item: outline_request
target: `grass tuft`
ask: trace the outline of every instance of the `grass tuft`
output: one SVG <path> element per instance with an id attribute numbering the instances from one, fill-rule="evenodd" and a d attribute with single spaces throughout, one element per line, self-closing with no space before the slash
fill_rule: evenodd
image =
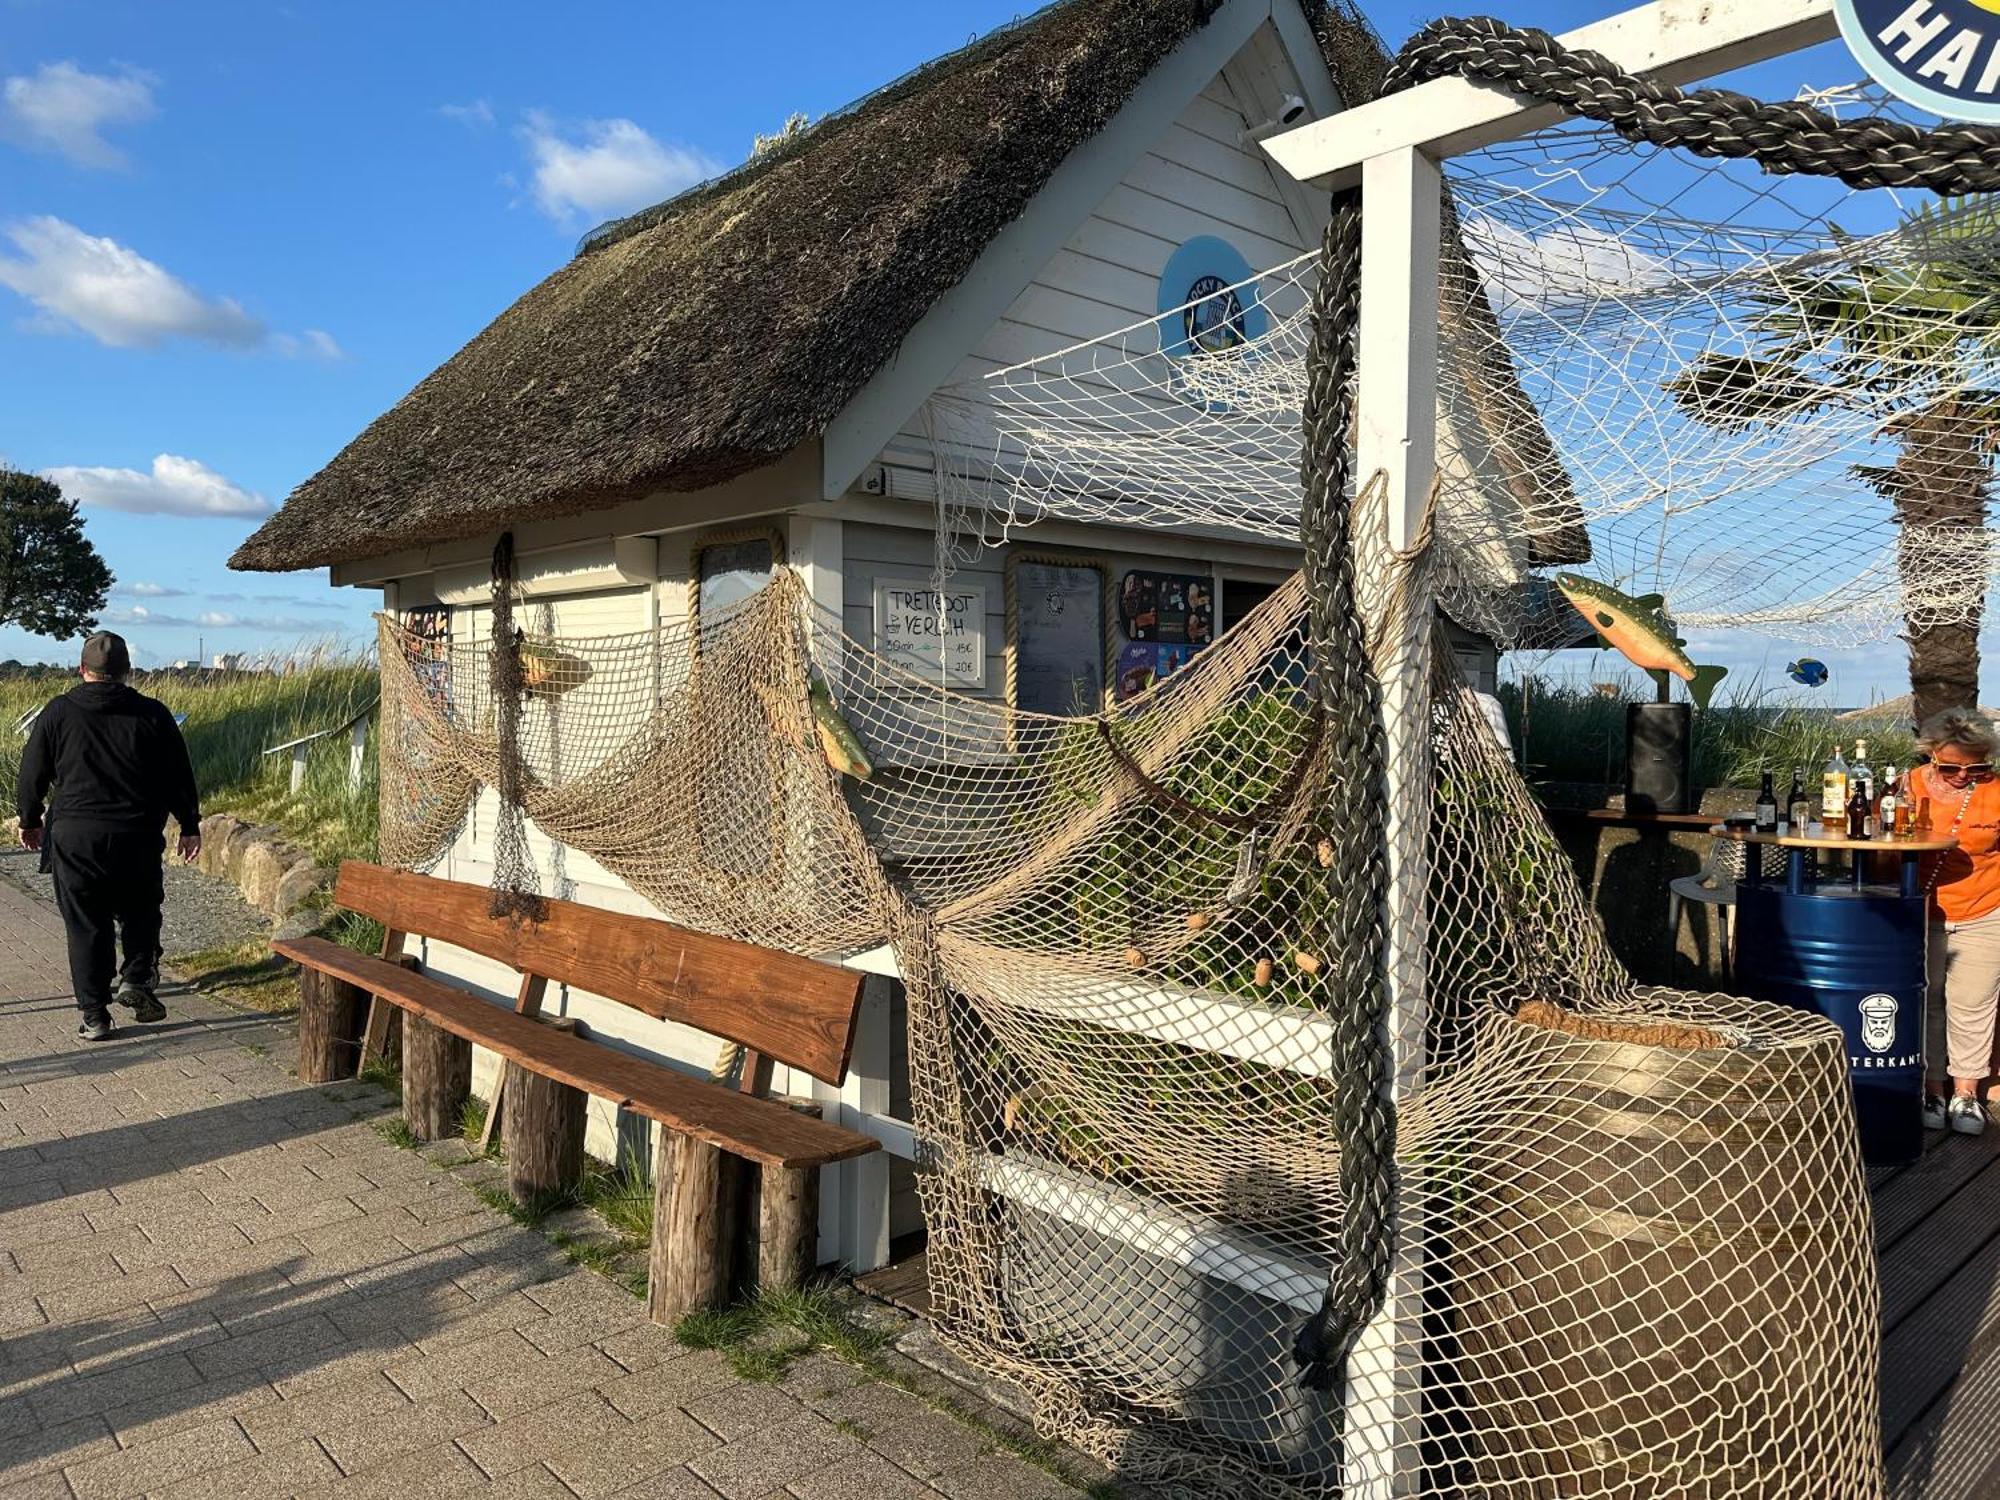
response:
<path id="1" fill-rule="evenodd" d="M 373 1128 L 393 1145 L 405 1150 L 416 1150 L 420 1144 L 414 1135 L 405 1119 L 399 1116 L 390 1120 L 378 1123 Z"/>
<path id="2" fill-rule="evenodd" d="M 461 1108 L 460 1129 L 463 1140 L 476 1148 L 482 1135 L 489 1110 L 487 1102 L 474 1096 L 469 1096 Z"/>
<path id="3" fill-rule="evenodd" d="M 378 1057 L 369 1060 L 359 1071 L 358 1078 L 362 1081 L 389 1092 L 400 1095 L 402 1088 L 402 1077 L 400 1069 L 382 1058 Z"/>

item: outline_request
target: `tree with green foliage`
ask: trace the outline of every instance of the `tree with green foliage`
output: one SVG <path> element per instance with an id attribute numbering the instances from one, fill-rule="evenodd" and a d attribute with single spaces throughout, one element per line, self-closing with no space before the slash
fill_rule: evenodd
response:
<path id="1" fill-rule="evenodd" d="M 1852 471 L 1894 506 L 1916 723 L 1943 709 L 1979 704 L 1978 635 L 1992 553 L 1986 521 L 2000 446 L 2000 250 L 2000 201 L 1984 197 L 1926 203 L 1880 249 L 1833 230 L 1841 253 L 1786 270 L 1760 291 L 1749 353 L 1708 355 L 1667 384 L 1680 407 L 1698 420 L 1727 431 L 1792 421 L 1826 408 L 1889 413 L 1879 432 L 1898 449 L 1893 464 L 1856 464 Z M 1906 255 L 1882 254 L 1896 245 L 1911 247 Z"/>
<path id="2" fill-rule="evenodd" d="M 0 624 L 14 624 L 36 635 L 69 640 L 93 631 L 113 580 L 112 572 L 84 533 L 76 502 L 65 500 L 57 484 L 34 474 L 0 468 Z"/>

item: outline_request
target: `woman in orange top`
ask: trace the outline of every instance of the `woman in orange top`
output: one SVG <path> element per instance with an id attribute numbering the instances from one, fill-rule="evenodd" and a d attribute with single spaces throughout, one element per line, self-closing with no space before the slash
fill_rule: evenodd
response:
<path id="1" fill-rule="evenodd" d="M 1918 744 L 1931 760 L 1910 776 L 1917 827 L 1934 836 L 1956 837 L 1957 847 L 1926 860 L 1924 874 L 1930 903 L 1926 1045 L 1928 1084 L 1923 1118 L 1927 1127 L 1977 1135 L 1987 1118 L 1978 1093 L 1991 1071 L 1996 1017 L 2000 1012 L 2000 781 L 1994 774 L 1996 736 L 1989 722 L 1969 711 L 1952 710 L 1934 716 L 1921 727 Z M 1944 1069 L 1950 1074 L 1949 1098 L 1945 1097 Z"/>

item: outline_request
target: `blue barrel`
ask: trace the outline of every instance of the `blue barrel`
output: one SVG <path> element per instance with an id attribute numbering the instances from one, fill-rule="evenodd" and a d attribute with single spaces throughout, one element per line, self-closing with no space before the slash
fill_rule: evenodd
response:
<path id="1" fill-rule="evenodd" d="M 1742 993 L 1825 1016 L 1840 1026 L 1846 1040 L 1862 1154 L 1870 1165 L 1913 1161 L 1922 1150 L 1923 1031 L 1926 987 L 1925 903 L 1921 897 L 1905 897 L 1881 887 L 1824 886 L 1796 895 L 1779 886 L 1741 883 L 1737 886 L 1736 979 Z"/>

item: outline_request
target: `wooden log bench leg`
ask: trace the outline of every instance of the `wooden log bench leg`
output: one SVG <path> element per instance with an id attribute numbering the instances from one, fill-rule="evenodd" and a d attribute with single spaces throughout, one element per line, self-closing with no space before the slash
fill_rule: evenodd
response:
<path id="1" fill-rule="evenodd" d="M 370 997 L 365 990 L 321 971 L 302 967 L 299 972 L 300 1006 L 298 1076 L 306 1083 L 325 1083 L 353 1077 L 357 1071 L 362 1035 Z"/>
<path id="2" fill-rule="evenodd" d="M 657 1165 L 654 1229 L 649 1262 L 648 1312 L 653 1322 L 671 1327 L 690 1312 L 721 1307 L 729 1300 L 735 1235 L 733 1223 L 739 1159 L 707 1143 L 673 1132 L 664 1132 Z"/>
<path id="3" fill-rule="evenodd" d="M 472 1043 L 414 1015 L 403 1016 L 403 1085 L 405 1116 L 411 1134 L 419 1141 L 434 1141 L 456 1135 L 461 1131 L 463 1107 L 471 1092 Z"/>
<path id="4" fill-rule="evenodd" d="M 817 1266 L 821 1170 L 817 1167 L 781 1168 L 761 1167 L 759 1226 L 757 1249 L 757 1288 L 765 1291 L 793 1289 L 802 1286 Z"/>
<path id="5" fill-rule="evenodd" d="M 587 1099 L 586 1093 L 508 1061 L 502 1070 L 505 1107 L 502 1129 L 509 1189 L 516 1202 L 524 1207 L 544 1202 L 576 1185 L 583 1176 Z M 551 1021 L 551 1029 L 574 1034 L 581 1028 L 573 1018 Z"/>

